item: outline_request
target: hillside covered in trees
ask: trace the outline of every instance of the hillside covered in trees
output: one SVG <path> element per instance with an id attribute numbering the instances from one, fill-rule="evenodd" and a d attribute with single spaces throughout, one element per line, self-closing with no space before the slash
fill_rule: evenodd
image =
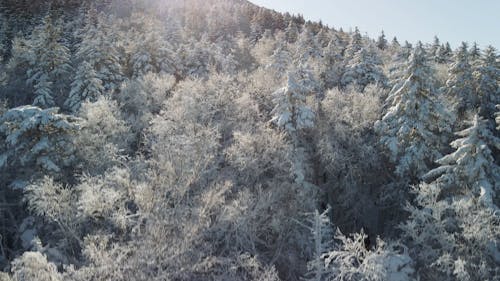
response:
<path id="1" fill-rule="evenodd" d="M 447 42 L 399 42 L 397 38 L 367 38 L 358 29 L 347 31 L 304 20 L 302 16 L 276 13 L 242 0 L 164 0 L 36 1 L 2 0 L 0 6 L 0 281 L 40 281 L 291 280 L 386 281 L 429 280 L 500 280 L 500 86 L 500 63 L 496 48 L 464 43 L 454 51 Z"/>

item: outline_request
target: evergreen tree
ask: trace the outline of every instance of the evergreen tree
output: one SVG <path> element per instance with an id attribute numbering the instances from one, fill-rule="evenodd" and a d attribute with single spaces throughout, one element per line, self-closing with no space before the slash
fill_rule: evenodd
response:
<path id="1" fill-rule="evenodd" d="M 63 81 L 71 71 L 69 49 L 61 43 L 61 31 L 60 26 L 53 23 L 52 15 L 48 14 L 43 20 L 42 24 L 36 28 L 32 33 L 27 47 L 30 55 L 29 62 L 29 68 L 27 72 L 28 79 L 28 83 L 33 85 L 35 96 L 33 104 L 45 108 L 55 106 L 58 98 L 62 98 L 55 96 L 57 90 L 61 91 L 64 87 Z"/>
<path id="2" fill-rule="evenodd" d="M 436 36 L 434 36 L 434 40 L 432 45 L 431 46 L 429 53 L 430 56 L 434 59 L 435 59 L 438 53 L 438 51 L 440 47 L 440 41 L 438 37 Z"/>
<path id="3" fill-rule="evenodd" d="M 286 86 L 273 93 L 275 107 L 271 113 L 274 115 L 271 121 L 291 134 L 299 130 L 310 128 L 314 125 L 314 114 L 311 108 L 306 103 L 306 97 L 313 93 L 316 86 L 313 81 L 312 74 L 306 70 L 300 69 L 296 71 L 288 71 Z"/>
<path id="4" fill-rule="evenodd" d="M 324 83 L 324 88 L 329 89 L 340 85 L 340 83 L 343 67 L 342 50 L 340 46 L 339 47 L 333 38 L 324 49 L 322 56 L 323 57 L 321 71 L 322 82 Z"/>
<path id="5" fill-rule="evenodd" d="M 389 73 L 388 77 L 389 81 L 389 84 L 391 88 L 396 84 L 404 82 L 403 77 L 405 75 L 406 67 L 408 59 L 411 54 L 412 50 L 412 46 L 406 40 L 405 45 L 401 48 L 396 48 L 392 57 L 391 62 L 389 66 Z"/>
<path id="6" fill-rule="evenodd" d="M 461 137 L 450 144 L 456 151 L 436 161 L 440 166 L 426 174 L 424 178 L 428 179 L 438 176 L 437 180 L 433 181 L 440 187 L 442 196 L 449 197 L 443 194 L 462 195 L 465 191 L 473 193 L 479 199 L 487 206 L 494 209 L 498 208 L 498 206 L 494 207 L 494 200 L 500 186 L 500 167 L 496 165 L 490 147 L 500 146 L 500 139 L 495 137 L 488 127 L 488 122 L 476 114 L 472 121 L 468 123 L 472 126 L 455 134 Z"/>
<path id="7" fill-rule="evenodd" d="M 299 34 L 299 30 L 296 23 L 294 21 L 290 21 L 286 29 L 285 30 L 285 34 L 287 42 L 292 44 L 296 42 L 298 40 Z"/>
<path id="8" fill-rule="evenodd" d="M 387 47 L 387 41 L 385 37 L 384 31 L 382 31 L 380 36 L 378 37 L 377 42 L 376 44 L 379 49 L 381 50 L 385 50 Z"/>
<path id="9" fill-rule="evenodd" d="M 305 63 L 311 59 L 316 59 L 321 57 L 321 48 L 319 44 L 315 35 L 308 28 L 304 28 L 302 32 L 300 33 L 297 41 L 295 44 L 295 49 L 294 56 L 299 63 Z"/>
<path id="10" fill-rule="evenodd" d="M 411 181 L 417 179 L 429 170 L 434 160 L 440 157 L 440 150 L 443 146 L 446 138 L 444 134 L 450 131 L 450 126 L 448 114 L 437 100 L 432 68 L 428 65 L 427 54 L 419 41 L 409 61 L 402 82 L 396 85 L 387 98 L 387 102 L 390 106 L 387 112 L 380 121 L 376 121 L 375 128 L 381 138 L 381 143 L 388 149 L 390 158 L 396 165 L 396 174 L 403 178 L 407 177 Z"/>
<path id="11" fill-rule="evenodd" d="M 435 62 L 443 64 L 449 63 L 451 59 L 453 52 L 449 43 L 447 42 L 446 44 L 442 44 L 439 48 L 437 52 L 437 54 L 435 58 Z"/>
<path id="12" fill-rule="evenodd" d="M 122 66 L 120 62 L 120 54 L 117 47 L 117 39 L 112 28 L 106 23 L 103 15 L 94 15 L 91 9 L 88 13 L 85 21 L 86 23 L 81 32 L 82 40 L 78 47 L 76 55 L 76 63 L 78 64 L 84 61 L 88 62 L 96 72 L 98 78 L 102 81 L 105 91 L 109 92 L 113 92 L 118 89 L 123 79 L 123 75 Z"/>
<path id="13" fill-rule="evenodd" d="M 346 49 L 344 56 L 346 61 L 349 61 L 358 51 L 362 49 L 363 45 L 363 42 L 362 37 L 358 28 L 356 27 L 354 32 L 351 35 L 351 39 L 349 44 Z"/>
<path id="14" fill-rule="evenodd" d="M 296 183 L 303 185 L 307 185 L 305 179 L 307 169 L 305 166 L 307 154 L 304 145 L 302 137 L 306 129 L 311 129 L 314 125 L 315 114 L 311 107 L 307 104 L 307 97 L 314 93 L 318 86 L 309 70 L 303 66 L 299 67 L 301 68 L 288 72 L 286 86 L 273 93 L 273 99 L 275 106 L 271 113 L 273 116 L 271 121 L 286 132 L 290 138 L 294 151 L 293 160 L 294 158 L 293 170 L 292 172 Z"/>
<path id="15" fill-rule="evenodd" d="M 169 74 L 174 74 L 176 70 L 173 49 L 163 38 L 164 31 L 160 29 L 161 23 L 158 21 L 152 19 L 146 18 L 146 15 L 140 14 L 135 14 L 130 24 L 132 28 L 128 37 L 136 39 L 132 41 L 129 41 L 130 45 L 130 56 L 129 67 L 131 71 L 131 76 L 136 78 L 150 72 L 158 73 L 161 72 Z"/>
<path id="16" fill-rule="evenodd" d="M 478 60 L 480 59 L 481 55 L 481 51 L 476 42 L 474 42 L 471 47 L 469 52 L 470 60 L 472 65 L 475 65 Z"/>
<path id="17" fill-rule="evenodd" d="M 330 270 L 325 266 L 324 255 L 329 252 L 332 246 L 332 240 L 331 238 L 333 234 L 332 228 L 328 214 L 330 210 L 329 208 L 322 213 L 320 213 L 316 210 L 310 220 L 311 227 L 307 227 L 310 229 L 313 238 L 314 252 L 314 259 L 308 262 L 308 273 L 305 280 L 318 281 L 325 280 L 325 277 L 331 274 L 331 270 Z"/>
<path id="18" fill-rule="evenodd" d="M 401 46 L 397 38 L 398 37 L 395 37 L 392 39 L 391 46 L 394 50 L 395 49 L 402 47 Z"/>
<path id="19" fill-rule="evenodd" d="M 469 61 L 468 46 L 464 41 L 460 48 L 455 54 L 454 61 L 450 66 L 448 79 L 446 82 L 446 86 L 445 91 L 447 95 L 457 100 L 458 104 L 456 110 L 459 116 L 464 117 L 466 109 L 471 109 L 476 107 L 478 102 L 474 89 L 472 73 L 472 69 Z"/>
<path id="20" fill-rule="evenodd" d="M 71 85 L 71 89 L 68 97 L 64 104 L 66 108 L 69 108 L 72 112 L 76 112 L 80 107 L 82 102 L 87 101 L 96 101 L 98 97 L 104 94 L 105 90 L 102 83 L 94 69 L 90 63 L 84 61 L 78 68 L 76 73 L 75 78 Z"/>
<path id="21" fill-rule="evenodd" d="M 473 74 L 475 82 L 476 88 L 475 90 L 479 99 L 480 105 L 480 111 L 481 115 L 488 119 L 493 120 L 493 116 L 495 112 L 495 106 L 500 103 L 500 69 L 498 61 L 498 56 L 494 47 L 490 46 L 485 49 L 482 57 L 478 63 L 477 67 Z"/>
<path id="22" fill-rule="evenodd" d="M 191 40 L 180 47 L 177 53 L 181 64 L 179 67 L 182 72 L 184 77 L 190 76 L 199 77 L 206 77 L 209 71 L 210 55 L 208 46 L 207 38 L 203 38 L 200 40 Z"/>
<path id="23" fill-rule="evenodd" d="M 362 92 L 368 84 L 378 84 L 381 86 L 385 86 L 386 82 L 386 79 L 380 66 L 381 63 L 373 50 L 368 50 L 364 48 L 355 53 L 355 54 L 345 67 L 344 73 L 341 81 L 343 86 L 345 87 L 350 84 L 354 84 L 357 90 Z"/>
<path id="24" fill-rule="evenodd" d="M 286 73 L 292 62 L 292 59 L 290 54 L 286 47 L 285 42 L 278 42 L 278 45 L 276 49 L 273 53 L 270 58 L 270 62 L 266 67 L 267 69 L 271 69 L 275 74 L 278 78 L 285 77 Z"/>
<path id="25" fill-rule="evenodd" d="M 318 43 L 320 48 L 324 48 L 328 45 L 332 38 L 331 37 L 331 33 L 328 28 L 321 28 L 321 29 L 316 36 L 317 40 Z"/>
<path id="26" fill-rule="evenodd" d="M 425 174 L 424 179 L 432 183 L 422 183 L 415 189 L 417 206 L 409 206 L 410 219 L 401 226 L 411 248 L 411 254 L 418 263 L 421 270 L 420 274 L 430 280 L 488 280 L 493 276 L 498 276 L 498 249 L 496 245 L 500 231 L 499 220 L 495 214 L 498 210 L 498 194 L 500 175 L 500 168 L 496 165 L 490 146 L 499 144 L 499 139 L 493 136 L 485 120 L 476 115 L 470 124 L 472 126 L 456 134 L 461 137 L 450 144 L 456 150 L 436 161 L 441 166 Z M 428 267 L 428 263 L 434 266 Z"/>
<path id="27" fill-rule="evenodd" d="M 17 168 L 17 172 L 12 174 L 18 177 L 21 175 L 31 177 L 36 173 L 44 172 L 44 174 L 61 175 L 63 168 L 69 166 L 74 160 L 74 148 L 71 143 L 71 137 L 79 128 L 79 119 L 75 117 L 57 113 L 59 108 L 40 109 L 42 108 L 31 106 L 23 106 L 8 110 L 0 118 L 0 137 L 3 141 L 0 147 L 0 168 Z"/>

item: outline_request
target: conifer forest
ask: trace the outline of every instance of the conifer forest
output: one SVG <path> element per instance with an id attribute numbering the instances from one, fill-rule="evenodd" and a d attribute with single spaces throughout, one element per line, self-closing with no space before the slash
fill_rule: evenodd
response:
<path id="1" fill-rule="evenodd" d="M 199 281 L 203 280 L 322 281 L 500 281 L 500 60 L 496 48 L 468 42 L 454 47 L 436 36 L 434 42 L 401 42 L 396 38 L 370 38 L 357 28 L 347 30 L 305 20 L 303 16 L 276 12 L 242 0 L 0 0 L 0 281 Z"/>

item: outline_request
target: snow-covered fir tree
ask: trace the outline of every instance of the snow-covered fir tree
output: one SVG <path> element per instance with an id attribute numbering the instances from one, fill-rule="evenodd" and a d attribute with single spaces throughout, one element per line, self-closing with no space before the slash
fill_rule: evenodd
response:
<path id="1" fill-rule="evenodd" d="M 445 143 L 446 135 L 451 129 L 447 111 L 438 101 L 433 76 L 433 69 L 429 66 L 427 55 L 421 43 L 419 41 L 407 64 L 403 82 L 393 89 L 386 100 L 389 107 L 382 119 L 374 125 L 380 136 L 381 143 L 387 148 L 390 158 L 396 164 L 396 172 L 401 178 L 413 181 L 417 179 L 429 170 L 435 160 L 441 156 L 440 151 Z"/>
<path id="2" fill-rule="evenodd" d="M 312 59 L 316 59 L 321 57 L 321 46 L 320 46 L 316 36 L 308 28 L 304 28 L 302 32 L 299 34 L 298 39 L 295 45 L 295 49 L 294 56 L 298 63 L 305 63 Z"/>
<path id="3" fill-rule="evenodd" d="M 452 58 L 453 52 L 449 43 L 448 41 L 446 44 L 441 44 L 441 45 L 438 50 L 435 58 L 435 62 L 443 64 L 445 64 L 449 63 Z"/>
<path id="4" fill-rule="evenodd" d="M 61 92 L 64 88 L 61 83 L 71 71 L 70 58 L 69 49 L 62 43 L 61 32 L 61 28 L 58 23 L 54 23 L 53 15 L 49 13 L 43 20 L 42 24 L 36 27 L 32 33 L 27 47 L 30 55 L 29 62 L 29 68 L 27 71 L 28 83 L 33 86 L 35 95 L 33 104 L 45 108 L 51 107 L 56 105 L 57 101 L 61 99 Z"/>
<path id="5" fill-rule="evenodd" d="M 0 118 L 0 135 L 3 140 L 2 150 L 0 156 L 0 168 L 17 168 L 16 176 L 28 176 L 22 180 L 28 180 L 36 173 L 45 173 L 60 176 L 63 168 L 71 165 L 74 160 L 74 148 L 71 142 L 71 137 L 79 128 L 79 118 L 70 115 L 58 114 L 58 108 L 43 109 L 33 106 L 24 106 L 13 108 L 4 113 Z"/>
<path id="6" fill-rule="evenodd" d="M 65 107 L 69 109 L 73 112 L 77 112 L 80 107 L 82 102 L 87 101 L 95 101 L 100 96 L 105 94 L 105 89 L 104 89 L 102 81 L 97 74 L 95 70 L 89 62 L 85 61 L 78 67 L 74 80 L 71 85 L 71 89 L 68 97 L 65 102 Z"/>
<path id="7" fill-rule="evenodd" d="M 493 276 L 497 276 L 499 272 L 497 267 L 499 250 L 496 245 L 500 228 L 498 224 L 498 218 L 494 213 L 498 211 L 498 196 L 500 168 L 496 164 L 490 147 L 500 144 L 498 137 L 494 137 L 485 120 L 475 114 L 469 128 L 457 133 L 460 138 L 450 144 L 456 150 L 436 161 L 440 166 L 427 173 L 423 178 L 431 183 L 422 183 L 415 190 L 418 207 L 409 206 L 410 219 L 405 223 L 401 227 L 412 249 L 412 253 L 418 264 L 432 264 L 429 270 L 421 268 L 420 275 L 428 279 L 453 280 L 485 280 Z"/>
<path id="8" fill-rule="evenodd" d="M 474 65 L 476 65 L 477 61 L 480 59 L 481 55 L 481 50 L 476 42 L 473 42 L 472 46 L 470 48 L 469 55 L 471 64 Z"/>
<path id="9" fill-rule="evenodd" d="M 455 134 L 461 137 L 450 144 L 456 151 L 436 161 L 440 166 L 426 174 L 424 178 L 432 178 L 439 177 L 434 182 L 441 188 L 441 194 L 463 195 L 465 191 L 478 198 L 488 207 L 495 209 L 498 208 L 498 203 L 494 203 L 494 199 L 498 200 L 497 196 L 500 179 L 500 168 L 496 165 L 491 148 L 496 147 L 500 147 L 500 139 L 494 136 L 486 121 L 477 114 L 472 121 L 468 123 L 472 126 Z"/>
<path id="10" fill-rule="evenodd" d="M 292 58 L 290 53 L 287 49 L 285 42 L 278 42 L 277 47 L 274 51 L 270 58 L 270 63 L 266 67 L 274 72 L 277 77 L 284 77 L 292 62 Z"/>
<path id="11" fill-rule="evenodd" d="M 346 49 L 344 55 L 346 61 L 348 61 L 353 58 L 356 53 L 363 48 L 363 39 L 358 28 L 356 27 L 354 31 L 351 35 L 349 44 Z"/>
<path id="12" fill-rule="evenodd" d="M 311 107 L 307 104 L 307 97 L 313 95 L 317 89 L 318 85 L 309 69 L 304 66 L 302 66 L 297 69 L 288 72 L 286 86 L 272 93 L 275 106 L 271 113 L 273 116 L 271 121 L 286 132 L 289 136 L 294 149 L 294 163 L 292 173 L 296 183 L 303 185 L 305 182 L 306 172 L 307 168 L 305 164 L 307 156 L 307 152 L 303 140 L 302 135 L 305 130 L 313 128 L 315 117 L 315 113 Z"/>
<path id="13" fill-rule="evenodd" d="M 376 44 L 379 49 L 381 50 L 385 50 L 387 47 L 387 43 L 388 45 L 387 39 L 386 39 L 384 31 L 383 30 L 377 40 Z"/>
<path id="14" fill-rule="evenodd" d="M 294 21 L 290 21 L 286 29 L 285 28 L 285 33 L 286 39 L 288 43 L 295 43 L 298 39 L 300 33 L 296 23 Z"/>
<path id="15" fill-rule="evenodd" d="M 128 38 L 134 38 L 134 40 L 129 40 L 130 46 L 130 61 L 129 61 L 131 76 L 136 78 L 149 72 L 173 74 L 176 72 L 175 59 L 173 48 L 163 37 L 164 31 L 160 29 L 161 23 L 154 19 L 147 18 L 146 15 L 140 14 L 133 15 L 134 20 L 130 24 L 130 28 Z"/>
<path id="16" fill-rule="evenodd" d="M 320 281 L 324 280 L 331 274 L 331 270 L 325 265 L 325 256 L 333 247 L 331 238 L 333 234 L 332 227 L 329 217 L 330 208 L 328 208 L 321 213 L 317 210 L 311 215 L 310 222 L 311 226 L 307 226 L 310 230 L 314 245 L 314 255 L 312 260 L 308 262 L 308 273 L 305 280 L 316 281 Z"/>
<path id="17" fill-rule="evenodd" d="M 454 57 L 454 62 L 450 65 L 449 74 L 444 91 L 450 97 L 456 100 L 456 110 L 459 116 L 463 117 L 465 113 L 466 109 L 471 109 L 477 107 L 478 101 L 474 88 L 472 73 L 472 69 L 469 61 L 468 46 L 464 41 Z"/>
<path id="18" fill-rule="evenodd" d="M 386 78 L 380 66 L 381 62 L 374 51 L 370 49 L 363 48 L 357 51 L 345 67 L 341 80 L 341 84 L 345 87 L 351 84 L 355 86 L 356 89 L 362 92 L 368 84 L 376 84 L 383 87 L 386 83 Z"/>
<path id="19" fill-rule="evenodd" d="M 323 50 L 322 61 L 321 76 L 324 84 L 324 88 L 329 89 L 340 85 L 341 77 L 343 69 L 342 47 L 338 45 L 338 41 L 337 43 L 333 38 Z"/>
<path id="20" fill-rule="evenodd" d="M 401 46 L 396 36 L 392 39 L 391 43 L 391 47 L 394 49 L 402 47 Z"/>
<path id="21" fill-rule="evenodd" d="M 82 40 L 78 47 L 75 57 L 76 63 L 78 64 L 84 61 L 88 62 L 96 72 L 98 78 L 102 81 L 105 91 L 110 92 L 116 91 L 123 79 L 123 72 L 118 50 L 117 45 L 117 41 L 113 33 L 115 32 L 111 27 L 102 14 L 95 16 L 89 11 L 82 31 Z"/>
<path id="22" fill-rule="evenodd" d="M 439 49 L 441 44 L 439 38 L 436 36 L 434 36 L 434 39 L 429 51 L 429 55 L 431 56 L 432 60 L 435 60 Z"/>
<path id="23" fill-rule="evenodd" d="M 273 93 L 273 98 L 275 106 L 271 113 L 274 117 L 270 120 L 279 127 L 292 134 L 298 130 L 310 128 L 314 125 L 314 113 L 310 107 L 306 104 L 306 98 L 312 94 L 317 86 L 315 83 L 311 73 L 302 67 L 297 70 L 292 70 L 287 73 L 287 77 L 286 86 Z"/>
<path id="24" fill-rule="evenodd" d="M 481 115 L 488 119 L 492 120 L 495 112 L 495 106 L 500 103 L 500 69 L 498 60 L 498 56 L 494 47 L 490 46 L 485 49 L 476 69 L 473 74 L 476 88 L 475 88 L 480 104 L 480 111 Z"/>

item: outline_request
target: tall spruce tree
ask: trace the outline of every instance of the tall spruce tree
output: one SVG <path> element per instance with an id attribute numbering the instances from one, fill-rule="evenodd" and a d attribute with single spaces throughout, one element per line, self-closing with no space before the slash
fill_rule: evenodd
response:
<path id="1" fill-rule="evenodd" d="M 353 84 L 358 91 L 364 91 L 365 87 L 370 84 L 377 84 L 381 86 L 386 86 L 386 78 L 381 68 L 381 63 L 374 51 L 370 49 L 363 48 L 355 53 L 355 54 L 345 67 L 341 82 L 344 87 L 348 85 Z"/>
<path id="2" fill-rule="evenodd" d="M 419 274 L 429 280 L 489 280 L 493 276 L 498 276 L 499 251 L 497 246 L 500 229 L 498 215 L 498 193 L 500 178 L 500 167 L 496 165 L 491 148 L 498 145 L 500 140 L 493 135 L 484 119 L 475 114 L 469 128 L 457 133 L 460 138 L 450 144 L 456 150 L 438 160 L 439 167 L 428 172 L 423 178 L 430 183 L 422 183 L 415 189 L 417 206 L 409 206 L 410 219 L 402 225 L 403 235 L 411 248 L 411 253 L 420 268 Z M 428 263 L 434 265 L 427 268 Z"/>
<path id="3" fill-rule="evenodd" d="M 29 64 L 29 68 L 27 71 L 28 83 L 33 86 L 35 95 L 33 104 L 45 108 L 55 106 L 57 101 L 62 98 L 62 93 L 65 86 L 63 82 L 71 70 L 69 49 L 62 43 L 60 24 L 54 23 L 53 16 L 49 13 L 43 20 L 41 25 L 37 26 L 32 33 L 27 47 L 30 55 Z"/>
<path id="4" fill-rule="evenodd" d="M 446 139 L 445 135 L 450 131 L 449 115 L 437 100 L 436 95 L 435 83 L 433 77 L 433 69 L 429 66 L 427 55 L 421 43 L 419 42 L 406 66 L 406 70 L 401 83 L 391 91 L 387 99 L 389 108 L 381 120 L 376 122 L 375 127 L 380 136 L 381 143 L 387 148 L 391 160 L 396 166 L 396 174 L 402 178 L 406 178 L 410 181 L 415 181 L 432 167 L 434 161 L 441 156 L 440 151 L 444 144 Z"/>
<path id="5" fill-rule="evenodd" d="M 376 42 L 377 47 L 381 50 L 385 50 L 387 47 L 387 43 L 388 43 L 383 30 L 377 40 L 377 44 Z"/>
<path id="6" fill-rule="evenodd" d="M 477 93 L 480 104 L 480 111 L 481 115 L 488 119 L 493 120 L 496 105 L 500 103 L 500 68 L 498 60 L 498 56 L 494 47 L 490 46 L 485 49 L 476 69 L 473 73 L 476 87 L 475 91 Z"/>
<path id="7" fill-rule="evenodd" d="M 454 61 L 450 66 L 448 77 L 446 84 L 445 93 L 457 101 L 456 108 L 459 117 L 464 117 L 467 109 L 472 109 L 476 107 L 479 102 L 475 93 L 472 75 L 472 69 L 469 61 L 468 46 L 464 41 L 454 57 Z"/>

